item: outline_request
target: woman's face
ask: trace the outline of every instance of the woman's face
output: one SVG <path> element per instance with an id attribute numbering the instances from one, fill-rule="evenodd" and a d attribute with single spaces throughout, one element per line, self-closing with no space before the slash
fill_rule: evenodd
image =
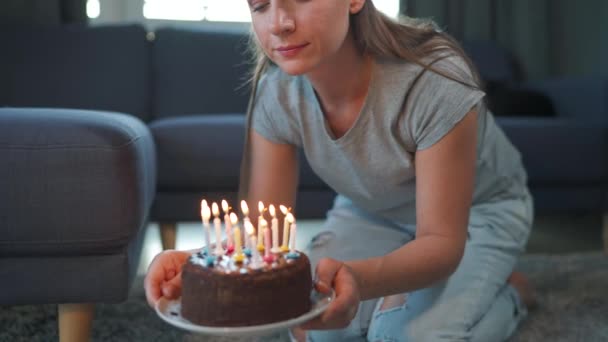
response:
<path id="1" fill-rule="evenodd" d="M 349 30 L 349 15 L 359 10 L 365 0 L 248 0 L 251 11 L 253 28 L 260 45 L 267 56 L 285 72 L 292 75 L 303 74 L 313 70 L 337 52 L 343 44 Z"/>

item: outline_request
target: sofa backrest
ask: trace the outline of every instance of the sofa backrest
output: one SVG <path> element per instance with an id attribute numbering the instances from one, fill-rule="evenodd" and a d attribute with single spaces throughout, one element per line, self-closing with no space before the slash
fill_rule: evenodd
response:
<path id="1" fill-rule="evenodd" d="M 516 58 L 507 50 L 501 47 L 494 42 L 490 41 L 463 41 L 462 46 L 465 51 L 476 67 L 482 80 L 487 83 L 494 83 L 506 85 L 510 84 L 514 84 L 521 81 L 524 76 L 522 66 L 518 63 Z"/>
<path id="2" fill-rule="evenodd" d="M 76 25 L 53 27 L 0 27 L 0 106 L 26 107 L 56 107 L 116 111 L 134 115 L 144 120 L 149 119 L 149 90 L 150 68 L 149 47 L 143 27 L 136 25 L 122 25 L 98 27 L 88 27 Z"/>
<path id="3" fill-rule="evenodd" d="M 245 29 L 226 30 L 201 27 L 196 29 L 176 28 L 161 28 L 156 31 L 152 57 L 153 69 L 153 114 L 154 118 L 200 114 L 245 113 L 249 95 L 249 88 L 246 83 L 250 68 L 247 56 L 248 34 Z"/>
<path id="4" fill-rule="evenodd" d="M 608 78 L 601 76 L 582 76 L 578 77 L 572 77 L 529 82 L 523 85 L 527 89 L 535 90 L 544 94 L 550 98 L 554 105 L 558 116 L 578 120 L 588 120 L 604 122 L 608 122 Z"/>

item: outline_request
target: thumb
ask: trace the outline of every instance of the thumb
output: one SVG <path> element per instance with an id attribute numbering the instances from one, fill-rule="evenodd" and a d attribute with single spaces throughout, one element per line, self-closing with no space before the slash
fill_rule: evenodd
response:
<path id="1" fill-rule="evenodd" d="M 333 259 L 325 258 L 320 260 L 316 267 L 315 286 L 316 290 L 322 293 L 327 293 L 331 291 L 332 285 L 334 279 L 336 274 L 342 265 L 342 262 Z"/>
<path id="2" fill-rule="evenodd" d="M 170 299 L 177 299 L 181 294 L 181 272 L 180 272 L 170 280 L 166 281 L 161 285 L 161 289 L 163 297 Z"/>

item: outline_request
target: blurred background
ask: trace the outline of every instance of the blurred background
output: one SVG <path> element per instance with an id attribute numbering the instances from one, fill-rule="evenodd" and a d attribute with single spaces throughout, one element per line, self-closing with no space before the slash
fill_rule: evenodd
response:
<path id="1" fill-rule="evenodd" d="M 600 0 L 429 0 L 374 0 L 375 6 L 391 17 L 396 17 L 401 13 L 416 17 L 430 17 L 437 21 L 444 29 L 460 40 L 489 40 L 510 51 L 521 64 L 522 77 L 533 79 L 573 75 L 608 74 L 608 29 L 606 21 L 608 14 L 608 2 Z M 244 0 L 2 0 L 0 4 L 0 22 L 7 23 L 56 25 L 75 22 L 95 25 L 122 22 L 135 22 L 144 24 L 150 29 L 170 23 L 185 25 L 240 23 L 249 21 L 249 11 Z"/>
<path id="2" fill-rule="evenodd" d="M 533 251 L 566 251 L 602 248 L 601 233 L 606 194 L 606 119 L 608 115 L 608 93 L 606 83 L 608 72 L 608 0 L 373 0 L 376 7 L 390 17 L 397 18 L 402 15 L 431 18 L 462 43 L 479 69 L 488 95 L 488 104 L 509 136 L 523 153 L 537 207 L 537 227 L 528 247 Z M 154 31 L 169 27 L 191 30 L 247 30 L 250 20 L 248 7 L 244 0 L 1 0 L 0 5 L 0 21 L 3 25 L 42 27 L 81 26 L 94 27 L 131 24 L 141 25 L 148 33 L 149 40 L 154 40 Z M 159 164 L 159 195 L 152 211 L 152 222 L 177 222 L 183 228 L 196 219 L 196 209 L 183 203 L 192 203 L 204 189 L 174 181 L 188 178 L 183 174 L 172 174 L 173 183 L 164 183 L 167 174 L 195 168 L 187 166 L 177 171 L 167 171 L 178 157 L 166 161 L 161 153 Z M 162 201 L 163 189 L 189 187 L 193 196 L 177 205 L 168 205 Z M 4 83 L 4 95 L 0 94 L 0 105 L 28 105 L 27 101 L 12 100 L 14 85 Z M 205 110 L 195 106 L 189 111 L 175 111 L 172 116 L 193 115 Z M 180 83 L 182 75 L 174 74 L 181 86 L 179 94 L 188 93 L 186 87 L 195 83 L 191 80 Z M 185 214 L 161 214 L 171 211 L 163 208 L 185 208 Z M 7 70 L 14 61 L 9 58 L 0 63 L 0 70 Z M 171 99 L 177 107 L 193 99 Z M 174 58 L 187 59 L 188 51 L 181 51 Z M 322 210 L 318 210 L 310 218 L 318 218 Z M 209 56 L 214 62 L 223 56 Z M 102 106 L 90 105 L 94 109 L 107 109 Z M 91 68 L 100 61 L 90 60 Z M 600 130 L 595 124 L 602 121 Z M 538 121 L 538 117 L 552 120 Z M 204 50 L 199 56 L 205 57 Z"/>

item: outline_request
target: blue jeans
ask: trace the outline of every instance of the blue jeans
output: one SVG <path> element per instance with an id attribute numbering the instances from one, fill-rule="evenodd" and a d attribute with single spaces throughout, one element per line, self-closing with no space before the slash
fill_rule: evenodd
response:
<path id="1" fill-rule="evenodd" d="M 527 192 L 521 198 L 509 199 L 473 206 L 469 220 L 468 237 L 463 258 L 456 271 L 446 280 L 427 288 L 404 294 L 405 300 L 403 305 L 381 310 L 382 299 L 367 300 L 361 303 L 356 316 L 346 329 L 307 332 L 308 341 L 499 341 L 504 341 L 510 337 L 527 312 L 516 291 L 506 282 L 527 242 L 532 224 L 533 210 L 531 196 Z M 356 208 L 345 198 L 338 197 L 324 224 L 326 229 L 312 239 L 307 249 L 313 269 L 320 258 L 329 257 L 344 261 L 384 255 L 414 239 L 415 225 L 401 225 L 367 214 Z"/>

